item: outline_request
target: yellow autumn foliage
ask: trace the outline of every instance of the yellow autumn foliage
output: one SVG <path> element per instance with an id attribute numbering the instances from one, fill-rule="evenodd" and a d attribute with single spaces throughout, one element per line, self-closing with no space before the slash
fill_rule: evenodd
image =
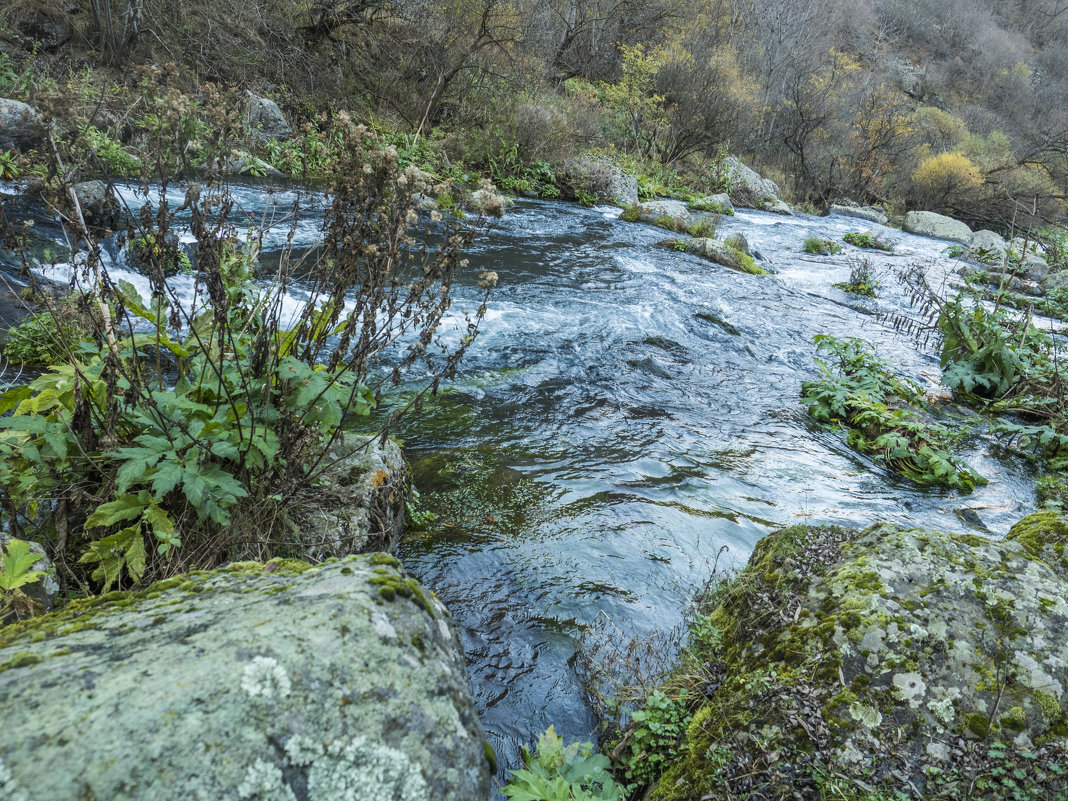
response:
<path id="1" fill-rule="evenodd" d="M 953 211 L 969 201 L 983 185 L 984 181 L 980 171 L 968 157 L 959 152 L 943 152 L 923 160 L 912 175 L 912 185 L 914 199 L 927 208 L 941 211 Z"/>

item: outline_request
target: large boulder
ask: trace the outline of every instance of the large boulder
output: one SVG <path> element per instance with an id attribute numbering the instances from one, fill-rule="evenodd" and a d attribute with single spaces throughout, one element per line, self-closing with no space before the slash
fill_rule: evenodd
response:
<path id="1" fill-rule="evenodd" d="M 316 561 L 373 550 L 393 551 L 399 543 L 404 530 L 407 492 L 410 483 L 408 471 L 401 449 L 393 440 L 347 435 L 336 442 L 326 455 L 313 485 L 308 488 L 309 500 L 292 508 L 291 513 L 304 555 Z"/>
<path id="2" fill-rule="evenodd" d="M 46 132 L 46 126 L 42 117 L 33 107 L 19 101 L 8 99 L 0 99 L 0 151 L 7 151 L 13 148 L 20 151 L 29 149 L 42 143 Z"/>
<path id="3" fill-rule="evenodd" d="M 727 180 L 731 186 L 730 197 L 734 204 L 744 207 L 757 208 L 762 208 L 772 199 L 780 199 L 781 191 L 777 184 L 769 179 L 763 178 L 760 174 L 748 167 L 737 158 L 730 155 L 724 162 L 721 177 Z"/>
<path id="4" fill-rule="evenodd" d="M 196 573 L 161 582 L 136 595 L 119 593 L 72 603 L 58 613 L 0 629 L 0 704 L 5 718 L 0 737 L 0 786 L 12 801 L 132 800 L 337 801 L 355 799 L 422 801 L 476 801 L 489 798 L 491 774 L 484 735 L 468 688 L 460 642 L 444 605 L 405 574 L 395 558 L 381 554 L 355 557 L 316 568 L 298 562 L 240 563 L 217 571 Z"/>
<path id="5" fill-rule="evenodd" d="M 677 757 L 648 797 L 662 799 L 714 797 L 817 798 L 816 787 L 863 787 L 873 797 L 955 798 L 978 777 L 1009 775 L 1044 799 L 1068 789 L 1065 776 L 1048 768 L 1068 756 L 1068 573 L 1063 556 L 1068 528 L 1057 514 L 1024 521 L 1007 541 L 881 524 L 860 532 L 832 527 L 793 526 L 766 537 L 757 546 L 744 572 L 720 597 L 706 621 L 695 647 L 705 657 L 706 697 L 689 726 Z M 1002 798 L 998 784 L 976 797 Z"/>
<path id="6" fill-rule="evenodd" d="M 926 211 L 911 211 L 906 214 L 903 229 L 907 232 L 939 239 L 957 242 L 966 245 L 970 243 L 972 236 L 972 231 L 966 223 L 934 212 Z"/>
<path id="7" fill-rule="evenodd" d="M 632 206 L 638 202 L 638 181 L 609 160 L 585 157 L 568 159 L 558 175 L 562 196 L 568 199 L 575 200 L 580 192 L 594 195 L 598 201 L 610 202 L 623 207 Z"/>
<path id="8" fill-rule="evenodd" d="M 694 211 L 711 213 L 732 216 L 736 213 L 728 193 L 724 192 L 705 196 L 690 201 L 689 208 Z"/>
<path id="9" fill-rule="evenodd" d="M 965 253 L 968 257 L 990 266 L 1000 267 L 1004 261 L 1008 246 L 1004 238 L 995 232 L 984 229 L 973 233 L 969 240 L 967 249 Z"/>
<path id="10" fill-rule="evenodd" d="M 274 100 L 257 95 L 250 91 L 245 92 L 243 113 L 246 126 L 254 138 L 261 140 L 276 140 L 288 138 L 291 134 L 292 130 L 280 108 Z"/>
<path id="11" fill-rule="evenodd" d="M 677 231 L 685 230 L 692 223 L 694 218 L 684 202 L 675 200 L 659 200 L 641 204 L 639 208 L 638 221 L 652 224 Z"/>

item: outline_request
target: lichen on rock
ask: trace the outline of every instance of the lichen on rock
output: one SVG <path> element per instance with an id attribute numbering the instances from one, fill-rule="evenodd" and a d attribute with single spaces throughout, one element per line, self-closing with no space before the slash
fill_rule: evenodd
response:
<path id="1" fill-rule="evenodd" d="M 406 575 L 394 557 L 380 554 L 351 557 L 315 568 L 291 562 L 245 563 L 159 582 L 138 593 L 114 593 L 91 603 L 75 603 L 55 613 L 0 630 L 0 701 L 5 724 L 0 733 L 0 789 L 4 797 L 26 801 L 85 798 L 167 801 L 174 798 L 255 801 L 423 801 L 466 801 L 489 798 L 490 774 L 484 752 L 485 738 L 469 692 L 459 639 L 441 602 Z M 407 589 L 387 601 L 379 591 L 384 582 Z"/>
<path id="2" fill-rule="evenodd" d="M 761 540 L 744 572 L 718 595 L 708 614 L 719 644 L 704 652 L 702 670 L 716 669 L 723 677 L 697 711 L 676 759 L 649 796 L 665 799 L 760 797 L 820 797 L 817 787 L 840 780 L 851 786 L 858 780 L 881 790 L 931 797 L 959 797 L 960 785 L 984 776 L 978 788 L 992 788 L 1005 763 L 1041 790 L 1068 791 L 1068 643 L 1062 633 L 1068 629 L 1068 578 L 1044 560 L 1056 549 L 1034 534 L 1004 541 L 878 524 L 862 532 L 830 527 L 791 527 Z M 1046 769 L 1060 763 L 1066 774 Z M 703 653 L 697 641 L 690 653 Z"/>

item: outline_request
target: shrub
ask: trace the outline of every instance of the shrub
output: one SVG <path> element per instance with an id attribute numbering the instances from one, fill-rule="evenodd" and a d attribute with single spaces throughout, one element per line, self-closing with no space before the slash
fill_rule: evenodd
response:
<path id="1" fill-rule="evenodd" d="M 914 201 L 925 208 L 940 211 L 954 212 L 975 198 L 983 183 L 983 178 L 975 164 L 966 156 L 959 152 L 937 154 L 922 161 L 912 175 L 912 192 Z"/>
<path id="2" fill-rule="evenodd" d="M 434 336 L 450 305 L 452 279 L 465 264 L 459 254 L 473 240 L 478 228 L 448 224 L 436 243 L 415 237 L 415 195 L 426 189 L 426 176 L 414 167 L 401 170 L 396 152 L 341 116 L 342 148 L 314 264 L 284 254 L 275 284 L 263 285 L 253 281 L 260 230 L 239 238 L 230 214 L 234 204 L 225 184 L 188 185 L 185 198 L 204 292 L 191 308 L 183 305 L 158 265 L 149 272 L 153 295 L 143 299 L 129 283 L 111 281 L 87 230 L 80 231 L 89 249 L 71 258 L 85 260 L 85 291 L 93 326 L 87 340 L 63 342 L 67 359 L 28 384 L 0 394 L 0 434 L 0 477 L 8 495 L 3 514 L 18 510 L 11 527 L 68 532 L 53 542 L 71 581 L 103 590 L 225 561 L 297 553 L 302 535 L 287 522 L 287 511 L 329 465 L 329 449 L 352 425 L 367 427 L 385 389 L 418 361 L 427 375 L 430 392 L 455 372 L 459 359 L 475 337 L 485 305 L 468 317 L 458 345 L 438 342 Z M 156 211 L 149 204 L 141 218 L 155 225 L 141 235 L 163 242 L 174 222 L 163 181 Z M 298 271 L 307 302 L 295 312 L 287 311 L 281 293 Z M 423 401 L 418 392 L 407 406 L 384 415 L 377 431 L 383 435 L 404 410 Z M 159 130 L 180 147 L 181 131 Z M 489 290 L 497 275 L 484 273 L 481 282 Z"/>

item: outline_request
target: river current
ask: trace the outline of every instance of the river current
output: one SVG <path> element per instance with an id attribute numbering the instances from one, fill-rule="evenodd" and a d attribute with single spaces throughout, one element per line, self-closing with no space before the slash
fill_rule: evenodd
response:
<path id="1" fill-rule="evenodd" d="M 722 220 L 719 236 L 741 231 L 772 275 L 745 275 L 660 245 L 667 233 L 651 226 L 622 222 L 617 208 L 521 200 L 476 245 L 453 307 L 457 314 L 478 304 L 477 274 L 491 268 L 500 277 L 479 337 L 462 366 L 462 376 L 401 431 L 424 509 L 435 517 L 409 533 L 399 553 L 408 570 L 444 600 L 461 628 L 472 690 L 502 767 L 518 764 L 518 750 L 551 724 L 567 739 L 596 739 L 596 718 L 584 683 L 589 671 L 634 638 L 655 644 L 645 659 L 668 665 L 688 603 L 714 570 L 742 567 L 757 540 L 777 527 L 804 521 L 861 527 L 886 521 L 966 532 L 977 517 L 997 536 L 1035 507 L 1033 478 L 1026 464 L 1002 455 L 982 435 L 965 442 L 958 453 L 990 481 L 970 495 L 913 485 L 846 447 L 843 433 L 815 425 L 799 402 L 801 383 L 815 376 L 813 335 L 864 337 L 901 372 L 933 389 L 941 376 L 936 356 L 893 327 L 892 314 L 910 314 L 907 293 L 893 273 L 922 261 L 937 284 L 959 266 L 944 253 L 948 244 L 849 217 L 782 216 L 748 209 Z M 840 241 L 844 232 L 870 230 L 895 245 L 890 255 L 845 246 L 838 256 L 808 256 L 801 249 L 807 235 Z M 851 259 L 868 258 L 882 284 L 875 300 L 853 296 L 831 286 L 848 279 Z M 256 186 L 240 186 L 234 192 L 253 217 L 292 206 L 292 191 L 269 195 Z M 313 202 L 297 226 L 295 241 L 314 241 L 322 206 Z M 60 231 L 43 216 L 36 227 L 35 241 L 62 247 Z M 284 246 L 287 229 L 265 243 L 265 251 Z M 62 280 L 71 268 L 62 264 L 41 272 Z M 147 289 L 147 280 L 116 268 L 119 275 Z M 123 197 L 135 208 L 141 201 L 131 189 Z"/>

